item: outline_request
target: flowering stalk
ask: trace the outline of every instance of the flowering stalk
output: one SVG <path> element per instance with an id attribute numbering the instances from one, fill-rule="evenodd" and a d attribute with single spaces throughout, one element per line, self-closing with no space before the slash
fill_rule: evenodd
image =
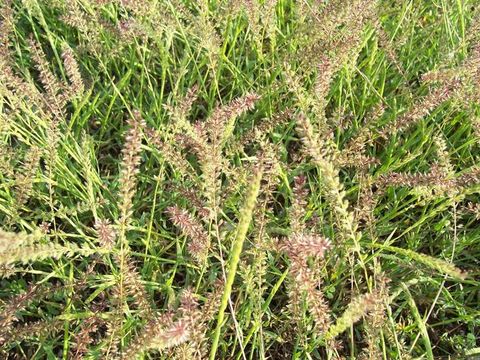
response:
<path id="1" fill-rule="evenodd" d="M 208 234 L 203 228 L 201 224 L 189 213 L 187 211 L 176 206 L 172 206 L 167 209 L 170 218 L 175 225 L 181 229 L 183 233 L 189 237 L 191 241 L 188 246 L 189 253 L 200 263 L 203 263 L 207 258 L 210 245 L 210 242 Z"/>
<path id="2" fill-rule="evenodd" d="M 133 197 L 135 193 L 136 180 L 135 178 L 139 171 L 139 167 L 141 160 L 140 151 L 141 153 L 142 129 L 145 125 L 145 123 L 138 111 L 134 111 L 134 116 L 127 121 L 130 127 L 126 135 L 124 148 L 122 150 L 123 157 L 121 174 L 119 182 L 120 184 L 120 188 L 119 197 L 121 202 L 119 207 L 120 213 L 120 223 L 124 229 L 128 225 L 130 217 L 132 213 Z"/>
<path id="3" fill-rule="evenodd" d="M 309 119 L 301 112 L 297 118 L 297 128 L 302 138 L 306 150 L 311 157 L 315 165 L 317 165 L 321 171 L 323 183 L 325 187 L 326 196 L 330 202 L 332 209 L 337 216 L 339 228 L 343 236 L 344 240 L 354 240 L 355 250 L 359 251 L 360 247 L 359 245 L 360 235 L 357 231 L 357 227 L 354 221 L 353 215 L 348 208 L 348 202 L 345 198 L 345 192 L 339 178 L 339 170 L 336 168 L 331 160 L 332 156 L 326 151 L 322 145 L 324 143 L 316 133 Z"/>
<path id="4" fill-rule="evenodd" d="M 318 281 L 315 277 L 315 271 L 311 269 L 307 261 L 311 257 L 315 259 L 315 264 L 320 265 L 324 257 L 326 251 L 330 249 L 331 245 L 330 241 L 326 238 L 314 234 L 294 233 L 292 235 L 278 243 L 278 250 L 286 253 L 291 261 L 289 272 L 292 281 L 291 288 L 289 292 L 290 304 L 290 308 L 295 318 L 300 320 L 300 306 L 303 294 L 305 293 L 310 312 L 315 320 L 317 330 L 322 334 L 326 332 L 331 323 L 330 316 L 330 309 L 322 291 L 318 287 Z"/>
<path id="5" fill-rule="evenodd" d="M 119 236 L 120 248 L 120 252 L 116 257 L 116 261 L 119 267 L 120 272 L 119 277 L 119 306 L 122 307 L 125 301 L 125 292 L 133 291 L 135 295 L 139 294 L 138 290 L 141 286 L 139 277 L 137 273 L 129 273 L 130 267 L 127 259 L 129 246 L 126 237 L 126 232 L 131 216 L 136 184 L 136 175 L 138 174 L 141 157 L 142 128 L 145 127 L 145 123 L 138 111 L 135 111 L 132 118 L 127 121 L 130 127 L 126 135 L 124 148 L 122 150 L 123 157 L 122 162 L 122 168 L 120 176 L 120 189 L 119 193 L 120 201 L 120 217 L 119 221 L 120 225 Z M 144 304 L 146 300 L 142 291 L 140 295 L 141 308 L 145 308 Z M 132 277 L 134 280 L 132 286 Z"/>
<path id="6" fill-rule="evenodd" d="M 217 316 L 217 321 L 210 354 L 210 360 L 215 360 L 215 358 L 218 347 L 222 325 L 225 316 L 225 312 L 232 290 L 232 288 L 241 254 L 243 245 L 252 217 L 254 207 L 259 193 L 263 170 L 259 167 L 255 172 L 251 181 L 240 217 L 231 253 L 231 257 L 229 263 L 229 269 L 219 310 Z"/>
<path id="7" fill-rule="evenodd" d="M 325 339 L 329 340 L 333 339 L 342 333 L 352 325 L 358 321 L 371 310 L 373 309 L 377 303 L 376 294 L 372 293 L 368 293 L 370 294 L 365 294 L 353 300 L 348 306 L 344 313 L 339 317 L 334 325 L 330 327 L 328 331 L 325 335 Z"/>
<path id="8" fill-rule="evenodd" d="M 69 95 L 73 97 L 81 95 L 84 91 L 85 87 L 82 79 L 78 64 L 75 59 L 71 47 L 65 46 L 62 53 L 62 57 L 64 64 L 65 70 L 69 79 L 71 83 L 71 87 L 68 90 Z"/>

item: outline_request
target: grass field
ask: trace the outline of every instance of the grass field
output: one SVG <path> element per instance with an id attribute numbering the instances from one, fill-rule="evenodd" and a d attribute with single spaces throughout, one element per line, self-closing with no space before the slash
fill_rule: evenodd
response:
<path id="1" fill-rule="evenodd" d="M 137 0 L 0 0 L 0 358 L 6 359 L 417 359 L 480 358 L 480 5 L 478 0 Z"/>

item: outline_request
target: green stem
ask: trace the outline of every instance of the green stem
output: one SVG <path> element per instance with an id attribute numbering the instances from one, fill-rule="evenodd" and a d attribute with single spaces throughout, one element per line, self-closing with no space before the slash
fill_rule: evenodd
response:
<path id="1" fill-rule="evenodd" d="M 210 355 L 210 359 L 214 360 L 217 352 L 222 325 L 225 317 L 225 312 L 232 290 L 232 288 L 244 242 L 249 227 L 257 197 L 260 189 L 260 184 L 262 176 L 262 171 L 260 170 L 255 172 L 248 191 L 244 206 L 241 212 L 236 235 L 234 241 L 229 264 L 229 268 L 218 314 L 217 315 L 217 323 L 212 344 Z"/>

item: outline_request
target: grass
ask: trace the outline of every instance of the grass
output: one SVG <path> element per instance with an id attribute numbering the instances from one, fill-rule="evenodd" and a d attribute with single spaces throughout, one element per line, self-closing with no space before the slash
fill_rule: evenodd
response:
<path id="1" fill-rule="evenodd" d="M 479 98 L 480 66 L 479 7 L 476 0 L 400 1 L 182 1 L 13 0 L 1 2 L 0 30 L 0 345 L 3 358 L 50 359 L 156 358 L 165 359 L 331 359 L 343 358 L 408 359 L 466 358 L 480 356 L 480 279 L 479 275 L 480 241 L 480 131 Z"/>

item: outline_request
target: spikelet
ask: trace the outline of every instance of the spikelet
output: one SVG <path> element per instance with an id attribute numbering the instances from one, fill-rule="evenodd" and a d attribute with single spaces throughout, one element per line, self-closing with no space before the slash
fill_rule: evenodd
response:
<path id="1" fill-rule="evenodd" d="M 62 57 L 64 64 L 65 70 L 70 81 L 71 85 L 68 91 L 68 97 L 77 97 L 82 95 L 84 91 L 85 87 L 81 76 L 78 64 L 74 57 L 72 49 L 66 45 L 65 45 L 62 52 Z"/>
<path id="2" fill-rule="evenodd" d="M 180 228 L 185 235 L 190 238 L 190 242 L 188 246 L 189 253 L 193 256 L 196 261 L 202 264 L 206 261 L 210 246 L 210 241 L 209 236 L 200 223 L 189 213 L 184 209 L 182 209 L 175 205 L 168 208 L 167 211 L 171 220 L 176 226 Z"/>
<path id="3" fill-rule="evenodd" d="M 45 235 L 49 234 L 50 233 L 51 223 L 50 223 L 46 221 L 42 221 L 38 227 L 40 232 Z"/>
<path id="4" fill-rule="evenodd" d="M 291 280 L 289 292 L 289 310 L 298 323 L 301 316 L 300 311 L 303 294 L 305 294 L 309 310 L 315 321 L 316 330 L 321 334 L 325 333 L 330 325 L 330 310 L 322 292 L 318 287 L 320 279 L 316 279 L 316 271 L 310 267 L 307 261 L 310 257 L 314 257 L 316 265 L 320 265 L 325 254 L 331 247 L 330 240 L 319 235 L 303 233 L 294 233 L 289 237 L 277 243 L 277 250 L 287 254 L 291 262 L 289 273 Z"/>
<path id="5" fill-rule="evenodd" d="M 377 165 L 381 162 L 377 158 L 363 154 L 363 150 L 360 152 L 354 152 L 349 149 L 347 150 L 341 151 L 335 159 L 335 164 L 339 167 L 352 167 L 357 168 L 361 170 L 366 170 L 374 165 Z"/>
<path id="6" fill-rule="evenodd" d="M 64 327 L 65 321 L 60 319 L 55 319 L 51 320 L 42 320 L 34 322 L 27 322 L 17 326 L 12 329 L 6 336 L 6 342 L 11 343 L 20 342 L 26 339 L 30 339 L 34 338 L 38 339 L 44 337 L 51 336 L 61 331 Z"/>
<path id="7" fill-rule="evenodd" d="M 131 257 L 124 253 L 122 254 L 115 254 L 114 259 L 115 263 L 119 266 L 121 273 L 122 285 L 126 295 L 130 296 L 132 300 L 139 312 L 140 316 L 148 318 L 153 313 L 148 298 L 148 296 L 143 285 L 141 276 L 131 258 Z"/>
<path id="8" fill-rule="evenodd" d="M 120 214 L 119 223 L 120 227 L 118 237 L 120 245 L 120 251 L 114 255 L 114 259 L 119 269 L 118 301 L 116 302 L 117 310 L 116 308 L 117 319 L 112 322 L 109 327 L 109 334 L 112 340 L 122 336 L 121 326 L 123 318 L 123 310 L 126 299 L 126 295 L 131 295 L 134 299 L 136 305 L 142 315 L 149 314 L 151 310 L 141 281 L 141 277 L 132 263 L 129 254 L 129 246 L 126 235 L 133 211 L 133 201 L 137 181 L 136 177 L 138 173 L 141 160 L 142 130 L 145 126 L 145 121 L 143 120 L 139 111 L 134 111 L 133 116 L 127 120 L 129 128 L 125 137 L 125 142 L 122 151 L 122 157 L 120 177 L 119 182 L 119 210 Z M 116 348 L 111 349 L 115 352 Z"/>
<path id="9" fill-rule="evenodd" d="M 421 79 L 424 84 L 428 85 L 438 83 L 445 83 L 452 80 L 453 79 L 458 75 L 458 69 L 454 68 L 450 69 L 445 69 L 441 71 L 430 71 L 426 73 L 422 74 Z"/>
<path id="10" fill-rule="evenodd" d="M 366 119 L 364 124 L 360 128 L 357 134 L 351 138 L 337 155 L 334 160 L 337 166 L 342 167 L 354 167 L 366 172 L 370 167 L 379 163 L 379 160 L 366 154 L 366 145 L 372 145 L 373 133 L 372 129 L 384 113 L 385 109 L 382 103 L 381 103 L 374 106 L 370 112 L 365 115 Z"/>
<path id="11" fill-rule="evenodd" d="M 256 103 L 260 98 L 260 96 L 254 93 L 247 93 L 247 94 L 239 98 L 234 99 L 227 105 L 215 108 L 206 121 L 206 125 L 205 127 L 212 142 L 223 147 L 226 141 L 229 139 L 233 132 L 234 124 L 235 120 L 244 113 L 253 109 Z"/>
<path id="12" fill-rule="evenodd" d="M 198 85 L 195 85 L 188 89 L 184 97 L 180 98 L 175 106 L 172 106 L 168 104 L 164 104 L 163 107 L 168 113 L 172 120 L 172 124 L 174 128 L 179 130 L 175 132 L 178 132 L 184 130 L 191 130 L 191 126 L 188 122 L 187 117 L 190 112 L 192 108 L 193 103 L 197 100 L 198 94 Z"/>
<path id="13" fill-rule="evenodd" d="M 181 186 L 174 186 L 173 189 L 183 196 L 188 202 L 196 211 L 201 220 L 205 220 L 209 218 L 210 212 L 205 206 L 203 199 L 201 199 L 200 195 L 195 189 L 191 187 Z"/>
<path id="14" fill-rule="evenodd" d="M 29 43 L 33 60 L 39 73 L 40 80 L 47 94 L 47 98 L 46 100 L 51 102 L 57 106 L 55 110 L 60 111 L 64 104 L 58 102 L 58 94 L 64 90 L 63 86 L 57 79 L 50 69 L 50 67 L 45 54 L 43 50 L 37 42 L 32 38 L 30 38 Z M 61 118 L 64 116 L 59 116 L 57 117 Z"/>
<path id="15" fill-rule="evenodd" d="M 457 90 L 454 94 L 459 98 L 460 102 L 465 103 L 478 103 L 480 100 L 480 94 L 478 91 L 477 86 L 480 79 L 480 43 L 479 39 L 474 39 L 471 45 L 470 52 L 460 65 L 454 68 L 449 68 L 438 70 L 428 72 L 422 76 L 422 81 L 427 84 L 434 83 L 440 83 L 443 87 L 448 86 L 448 84 L 456 83 Z M 472 28 L 475 28 L 475 22 L 472 22 Z"/>
<path id="16" fill-rule="evenodd" d="M 314 88 L 314 92 L 317 105 L 314 106 L 317 108 L 316 113 L 317 117 L 325 108 L 327 104 L 327 100 L 330 87 L 336 69 L 334 67 L 331 60 L 325 55 L 320 55 L 317 66 L 317 75 L 315 81 Z"/>
<path id="17" fill-rule="evenodd" d="M 190 335 L 187 343 L 183 343 L 174 350 L 171 355 L 178 359 L 197 359 L 199 360 L 207 358 L 208 344 L 209 340 L 206 335 L 208 330 L 207 325 L 214 317 L 220 303 L 220 299 L 222 295 L 222 285 L 220 281 L 216 281 L 213 292 L 207 294 L 204 304 L 200 309 L 198 306 L 197 295 L 194 294 L 193 291 L 188 289 L 183 291 L 180 300 L 180 304 L 178 311 L 182 318 L 189 323 L 190 329 Z M 189 357 L 182 357 L 182 355 L 186 356 L 189 353 Z"/>
<path id="18" fill-rule="evenodd" d="M 25 292 L 21 294 L 16 296 L 12 299 L 6 304 L 2 306 L 3 308 L 0 314 L 0 344 L 2 344 L 6 339 L 7 334 L 12 330 L 12 326 L 13 322 L 17 320 L 17 312 L 23 309 L 35 298 L 44 293 L 44 291 L 40 291 L 40 287 L 36 285 L 30 285 Z"/>
<path id="19" fill-rule="evenodd" d="M 12 0 L 4 0 L 0 5 L 0 12 L 1 16 L 0 27 L 0 70 L 4 67 L 6 62 L 10 55 L 8 48 L 9 38 L 14 28 L 14 13 L 12 7 Z"/>
<path id="20" fill-rule="evenodd" d="M 86 256 L 90 255 L 96 251 L 86 245 L 80 246 L 74 243 L 67 242 L 63 245 L 52 243 L 41 244 L 37 242 L 45 236 L 39 231 L 30 234 L 6 232 L 0 229 L 0 265 L 8 265 L 17 262 L 26 263 L 47 258 L 59 258 L 62 256 L 72 256 L 77 253 Z"/>
<path id="21" fill-rule="evenodd" d="M 153 338 L 147 349 L 160 349 L 172 347 L 176 346 L 188 340 L 190 335 L 190 326 L 189 322 L 182 319 L 175 322 L 169 327 L 163 331 L 156 334 Z"/>
<path id="22" fill-rule="evenodd" d="M 267 233 L 267 229 L 269 218 L 269 213 L 273 212 L 274 196 L 275 189 L 279 182 L 279 175 L 281 171 L 280 162 L 278 155 L 279 150 L 276 146 L 266 141 L 260 141 L 260 148 L 262 151 L 259 161 L 264 165 L 264 174 L 257 203 L 252 216 L 255 222 L 255 225 L 252 230 L 252 246 L 245 252 L 250 256 L 250 260 L 240 263 L 240 273 L 245 274 L 245 280 L 246 290 L 250 295 L 253 304 L 254 322 L 259 326 L 264 315 L 265 301 L 265 293 L 268 289 L 267 280 L 268 262 L 267 264 L 270 245 L 270 240 Z"/>
<path id="23" fill-rule="evenodd" d="M 332 321 L 331 309 L 323 292 L 319 287 L 321 286 L 320 281 L 315 280 L 314 273 L 313 271 L 308 271 L 300 278 L 305 282 L 300 286 L 306 295 L 306 301 L 308 306 L 308 310 L 315 322 L 315 330 L 317 334 L 321 335 L 325 334 L 331 325 Z"/>
<path id="24" fill-rule="evenodd" d="M 92 0 L 93 3 L 98 6 L 103 6 L 113 3 L 115 3 L 115 0 Z"/>
<path id="25" fill-rule="evenodd" d="M 293 114 L 292 110 L 287 109 L 276 114 L 274 114 L 270 117 L 262 120 L 258 125 L 256 125 L 251 129 L 242 134 L 239 139 L 233 139 L 227 143 L 227 147 L 226 156 L 229 157 L 238 152 L 244 151 L 246 146 L 251 144 L 258 143 L 261 141 L 266 139 L 268 135 L 278 126 L 287 123 Z"/>
<path id="26" fill-rule="evenodd" d="M 468 274 L 457 267 L 453 264 L 444 260 L 410 250 L 397 247 L 384 245 L 380 244 L 372 244 L 372 247 L 376 248 L 380 248 L 401 255 L 418 262 L 440 273 L 445 274 L 453 278 L 462 280 L 467 278 Z"/>
<path id="27" fill-rule="evenodd" d="M 476 184 L 480 183 L 480 168 L 475 166 L 460 174 L 455 174 L 448 161 L 448 156 L 446 159 L 440 160 L 440 164 L 435 163 L 431 167 L 430 171 L 426 173 L 418 173 L 414 174 L 393 172 L 388 174 L 382 175 L 377 179 L 376 184 L 379 188 L 379 192 L 383 192 L 387 186 L 393 186 L 414 187 L 422 189 L 432 189 L 435 194 L 446 195 L 450 196 L 457 192 Z M 444 164 L 441 166 L 442 160 Z"/>
<path id="28" fill-rule="evenodd" d="M 17 233 L 7 232 L 0 229 L 0 254 L 6 251 L 17 248 L 23 246 L 29 246 L 33 244 L 33 243 L 41 238 L 42 234 L 38 233 L 29 234 L 21 233 Z"/>
<path id="29" fill-rule="evenodd" d="M 477 220 L 480 220 L 480 204 L 476 203 L 469 202 L 467 205 L 466 210 L 473 214 Z"/>
<path id="30" fill-rule="evenodd" d="M 200 159 L 202 170 L 203 187 L 205 195 L 209 202 L 209 206 L 212 211 L 212 215 L 216 213 L 218 209 L 220 182 L 220 169 L 228 167 L 222 165 L 226 162 L 222 155 L 222 151 L 227 141 L 231 136 L 233 132 L 236 118 L 253 108 L 259 96 L 253 93 L 249 93 L 230 102 L 229 104 L 215 108 L 212 113 L 205 122 L 205 126 L 200 129 L 200 132 L 205 133 L 210 141 L 209 145 L 205 152 Z"/>
<path id="31" fill-rule="evenodd" d="M 480 167 L 476 165 L 474 165 L 474 166 L 455 178 L 454 181 L 455 186 L 462 188 L 467 188 L 473 185 L 478 184 L 480 183 Z"/>
<path id="32" fill-rule="evenodd" d="M 16 205 L 17 209 L 21 208 L 28 200 L 32 191 L 34 182 L 35 175 L 37 171 L 39 164 L 41 152 L 37 146 L 33 146 L 28 152 L 21 170 L 16 175 L 15 181 L 16 193 Z"/>
<path id="33" fill-rule="evenodd" d="M 307 200 L 309 193 L 308 189 L 306 189 L 306 176 L 302 175 L 294 177 L 294 183 L 292 200 L 292 204 L 289 210 L 290 226 L 291 230 L 295 233 L 301 233 L 304 229 L 304 222 L 303 220 L 306 212 Z"/>
<path id="34" fill-rule="evenodd" d="M 375 27 L 377 32 L 378 40 L 378 45 L 384 52 L 388 61 L 395 66 L 399 73 L 405 78 L 405 71 L 397 54 L 397 52 L 392 40 L 389 39 L 389 36 L 385 30 L 381 25 L 380 21 L 376 21 Z M 395 41 L 395 45 L 399 43 L 399 41 Z"/>
<path id="35" fill-rule="evenodd" d="M 154 146 L 155 150 L 159 152 L 163 159 L 166 161 L 185 178 L 195 179 L 195 170 L 192 166 L 183 156 L 180 150 L 176 146 L 176 145 L 162 139 L 162 135 L 160 131 L 148 127 L 145 131 L 146 136 L 149 142 Z"/>
<path id="36" fill-rule="evenodd" d="M 14 168 L 14 167 L 11 161 L 15 158 L 17 153 L 11 147 L 6 144 L 1 143 L 3 144 L 0 144 L 0 172 L 4 178 L 13 178 L 15 173 Z M 2 129 L 0 127 L 0 133 Z"/>
<path id="37" fill-rule="evenodd" d="M 437 149 L 437 157 L 438 165 L 447 178 L 452 178 L 455 174 L 453 166 L 450 160 L 450 156 L 448 150 L 447 143 L 442 133 L 441 135 L 434 136 L 433 140 Z"/>
<path id="38" fill-rule="evenodd" d="M 334 0 L 327 3 L 317 4 L 307 10 L 303 9 L 300 15 L 305 19 L 302 25 L 299 29 L 298 37 L 299 41 L 298 45 L 301 52 L 300 58 L 303 69 L 317 69 L 320 63 L 324 62 L 324 57 L 318 54 L 328 54 L 328 57 L 331 61 L 331 75 L 336 72 L 347 62 L 354 63 L 359 53 L 362 37 L 363 29 L 366 25 L 375 15 L 375 1 L 363 0 L 353 0 L 346 5 L 342 0 Z"/>
<path id="39" fill-rule="evenodd" d="M 296 119 L 297 123 L 297 130 L 303 142 L 305 151 L 312 159 L 315 164 L 322 164 L 325 168 L 326 159 L 332 156 L 328 153 L 331 152 L 325 148 L 327 148 L 325 139 L 322 139 L 315 130 L 309 118 L 303 113 L 298 114 Z"/>
<path id="40" fill-rule="evenodd" d="M 433 164 L 429 172 L 425 173 L 418 173 L 414 174 L 404 173 L 392 172 L 388 174 L 380 176 L 376 183 L 379 189 L 383 189 L 387 186 L 404 186 L 408 187 L 423 186 L 446 185 L 447 184 L 451 185 L 447 178 L 446 174 L 442 170 L 439 165 Z"/>
<path id="41" fill-rule="evenodd" d="M 85 213 L 91 209 L 91 204 L 88 202 L 78 202 L 76 205 L 68 207 L 62 204 L 59 205 L 58 209 L 56 209 L 56 211 L 55 216 L 61 218 L 65 219 L 72 216 L 76 216 L 79 214 Z"/>
<path id="42" fill-rule="evenodd" d="M 50 243 L 44 244 L 34 244 L 10 249 L 0 252 L 0 264 L 12 264 L 18 262 L 25 264 L 30 262 L 42 260 L 48 258 L 59 258 L 63 256 L 72 256 L 75 254 L 79 254 L 83 256 L 88 256 L 97 252 L 95 250 L 85 246 L 81 247 L 73 243 L 67 243 L 64 245 Z"/>
<path id="43" fill-rule="evenodd" d="M 99 326 L 103 323 L 102 319 L 95 315 L 94 315 L 84 319 L 83 319 L 80 325 L 80 329 L 78 333 L 74 334 L 72 341 L 73 350 L 69 357 L 75 360 L 80 360 L 84 358 L 88 351 L 88 346 L 92 344 L 94 340 L 91 334 L 97 332 Z"/>
<path id="44" fill-rule="evenodd" d="M 88 50 L 96 54 L 101 52 L 102 49 L 101 34 L 105 29 L 95 13 L 86 14 L 76 0 L 62 2 L 66 6 L 63 10 L 63 14 L 61 18 L 65 23 L 74 28 L 84 37 L 86 41 L 85 45 Z"/>
<path id="45" fill-rule="evenodd" d="M 117 0 L 111 2 L 117 2 L 121 4 L 122 6 L 131 11 L 137 16 L 141 17 L 142 16 L 148 16 L 151 11 L 154 11 L 152 4 L 154 2 L 147 1 L 125 0 Z"/>
<path id="46" fill-rule="evenodd" d="M 33 82 L 29 81 L 24 81 L 12 71 L 12 67 L 6 66 L 2 69 L 0 66 L 0 89 L 4 97 L 5 103 L 11 104 L 12 110 L 1 114 L 0 121 L 0 129 L 7 130 L 10 123 L 14 118 L 15 116 L 19 114 L 21 109 L 32 107 L 35 112 L 44 107 L 44 100 L 42 95 Z"/>
<path id="47" fill-rule="evenodd" d="M 66 12 L 62 15 L 62 20 L 69 25 L 78 29 L 82 32 L 87 33 L 88 31 L 89 25 L 80 7 L 76 1 L 72 1 L 70 2 L 66 2 L 66 9 L 65 7 Z"/>
<path id="48" fill-rule="evenodd" d="M 16 272 L 15 266 L 11 265 L 0 265 L 0 279 L 6 279 L 14 275 Z"/>
<path id="49" fill-rule="evenodd" d="M 97 233 L 97 237 L 102 247 L 108 250 L 113 249 L 117 235 L 115 230 L 108 219 L 102 220 L 104 219 L 97 219 L 94 225 L 94 227 Z"/>
<path id="50" fill-rule="evenodd" d="M 328 340 L 333 339 L 342 333 L 358 321 L 364 316 L 374 309 L 378 301 L 377 294 L 373 293 L 368 293 L 360 296 L 352 300 L 352 301 L 347 307 L 343 314 L 336 320 L 335 324 L 330 327 L 325 335 L 325 339 Z"/>
<path id="51" fill-rule="evenodd" d="M 191 29 L 190 33 L 199 39 L 199 44 L 206 52 L 207 57 L 209 61 L 208 64 L 209 68 L 215 71 L 217 64 L 219 55 L 221 54 L 221 40 L 209 15 L 209 11 L 208 2 L 204 1 L 200 1 L 198 4 L 200 8 L 199 12 L 199 16 L 194 18 L 194 20 L 190 22 Z"/>
<path id="52" fill-rule="evenodd" d="M 181 145 L 182 148 L 188 151 L 193 153 L 200 161 L 204 161 L 210 149 L 208 143 L 208 139 L 206 135 L 204 130 L 204 126 L 201 122 L 197 121 L 193 126 L 189 125 L 186 129 L 186 133 L 176 133 L 175 138 L 176 142 Z"/>
<path id="53" fill-rule="evenodd" d="M 291 280 L 289 292 L 289 307 L 294 319 L 299 322 L 301 315 L 300 311 L 302 299 L 304 294 L 307 302 L 309 311 L 314 319 L 315 323 L 315 327 L 318 333 L 324 334 L 330 324 L 330 309 L 319 286 L 320 281 L 316 275 L 316 270 L 311 268 L 306 261 L 311 257 L 314 257 L 316 266 L 320 266 L 325 253 L 330 247 L 330 243 L 328 239 L 312 234 L 306 234 L 301 233 L 292 235 L 278 244 L 278 250 L 286 252 L 291 262 L 289 273 Z"/>
<path id="54" fill-rule="evenodd" d="M 279 250 L 286 252 L 291 260 L 300 263 L 305 264 L 308 257 L 314 257 L 319 259 L 323 258 L 325 253 L 331 246 L 330 242 L 328 239 L 318 235 L 302 233 L 295 233 L 280 243 Z"/>
<path id="55" fill-rule="evenodd" d="M 13 113 L 17 112 L 18 108 L 22 107 L 21 101 L 26 98 L 35 103 L 40 102 L 41 96 L 33 83 L 24 81 L 13 72 L 12 65 L 13 62 L 9 39 L 14 31 L 15 21 L 13 8 L 11 0 L 4 0 L 0 5 L 0 87 L 2 94 L 12 105 Z"/>
<path id="56" fill-rule="evenodd" d="M 137 41 L 148 38 L 148 33 L 142 23 L 136 18 L 131 17 L 131 18 L 119 20 L 116 30 L 120 39 L 120 42 L 124 44 L 133 44 Z"/>
<path id="57" fill-rule="evenodd" d="M 188 340 L 190 332 L 189 323 L 181 319 L 174 321 L 172 312 L 169 312 L 158 316 L 145 325 L 142 331 L 134 340 L 122 354 L 121 358 L 126 360 L 135 359 L 146 351 L 155 349 L 161 351 L 178 345 Z"/>
<path id="58" fill-rule="evenodd" d="M 278 0 L 267 0 L 262 4 L 258 1 L 250 0 L 234 1 L 229 2 L 230 8 L 230 13 L 234 14 L 240 10 L 240 5 L 245 10 L 250 28 L 256 48 L 258 56 L 263 58 L 264 36 L 270 41 L 271 49 L 275 49 L 276 37 L 276 15 L 275 10 Z"/>
<path id="59" fill-rule="evenodd" d="M 284 75 L 286 84 L 290 92 L 294 94 L 298 102 L 298 106 L 303 114 L 307 114 L 311 111 L 315 117 L 315 125 L 318 131 L 317 136 L 322 142 L 330 136 L 331 130 L 327 123 L 327 119 L 325 115 L 325 103 L 324 98 L 319 99 L 318 88 L 316 94 L 306 90 L 303 85 L 303 81 L 302 77 L 294 72 L 289 63 L 285 63 L 284 66 Z M 322 73 L 317 76 L 329 77 L 329 74 Z M 330 79 L 325 78 L 324 81 L 330 83 Z"/>
<path id="60" fill-rule="evenodd" d="M 200 309 L 196 294 L 194 294 L 193 289 L 188 288 L 188 289 L 183 290 L 180 299 L 180 305 L 177 310 L 178 314 L 182 317 L 189 329 L 189 336 L 188 343 L 183 343 L 180 349 L 176 349 L 175 353 L 178 354 L 178 350 L 185 350 L 191 354 L 191 359 L 204 359 L 206 354 L 206 342 L 207 340 L 205 335 L 207 330 L 206 324 L 212 318 L 206 318 L 203 309 Z"/>
<path id="61" fill-rule="evenodd" d="M 339 178 L 339 171 L 333 164 L 331 155 L 325 148 L 325 142 L 321 141 L 319 137 L 316 133 L 309 119 L 301 112 L 297 118 L 297 129 L 301 136 L 306 151 L 312 158 L 313 163 L 318 166 L 321 172 L 323 183 L 325 187 L 325 194 L 330 203 L 331 208 L 337 216 L 338 225 L 344 240 L 350 239 L 354 240 L 356 248 L 358 245 L 358 241 L 361 235 L 357 231 L 357 225 L 355 224 L 353 215 L 348 208 L 348 202 L 345 198 L 345 192 Z"/>
<path id="62" fill-rule="evenodd" d="M 119 207 L 120 213 L 120 223 L 127 227 L 132 213 L 133 199 L 135 193 L 136 181 L 136 177 L 139 171 L 139 167 L 141 160 L 141 155 L 142 129 L 145 125 L 145 123 L 138 111 L 135 111 L 133 117 L 128 119 L 127 121 L 129 128 L 125 138 L 125 142 L 122 151 L 123 156 L 121 166 L 121 172 L 119 182 L 120 186 L 119 193 L 119 197 L 120 203 Z"/>
<path id="63" fill-rule="evenodd" d="M 261 19 L 262 17 L 261 10 L 261 6 L 260 2 L 253 0 L 243 0 L 238 2 L 244 10 L 247 16 L 250 33 L 252 34 L 253 40 L 255 44 L 257 53 L 261 57 L 263 53 L 263 39 Z M 234 6 L 238 6 L 236 3 Z"/>
<path id="64" fill-rule="evenodd" d="M 54 206 L 54 191 L 53 187 L 54 181 L 54 171 L 58 156 L 57 151 L 57 146 L 60 140 L 60 131 L 59 127 L 61 123 L 65 121 L 66 117 L 65 107 L 69 99 L 66 93 L 68 92 L 63 84 L 60 83 L 50 69 L 46 56 L 42 49 L 32 37 L 29 42 L 33 60 L 39 73 L 40 80 L 46 93 L 42 95 L 41 104 L 37 104 L 41 110 L 41 115 L 47 119 L 47 126 L 46 167 L 49 179 L 48 185 L 49 191 L 49 203 L 53 218 Z"/>
<path id="65" fill-rule="evenodd" d="M 385 311 L 386 305 L 389 301 L 388 297 L 389 293 L 388 284 L 390 281 L 383 273 L 375 274 L 375 288 L 374 292 L 378 298 L 370 312 L 367 316 L 365 322 L 365 327 L 367 347 L 362 352 L 360 359 L 365 359 L 363 360 L 381 358 L 382 354 L 379 344 L 379 340 L 381 333 L 381 331 L 386 322 L 386 315 Z"/>
<path id="66" fill-rule="evenodd" d="M 367 227 L 371 228 L 374 224 L 374 210 L 378 201 L 380 193 L 374 193 L 372 189 L 373 181 L 372 177 L 368 174 L 360 173 L 359 176 L 359 191 L 358 200 L 355 206 L 355 219 L 358 224 L 361 220 L 366 223 Z"/>
<path id="67" fill-rule="evenodd" d="M 175 138 L 176 142 L 180 144 L 185 148 L 192 150 L 199 159 L 203 159 L 205 155 L 209 152 L 208 147 L 208 140 L 202 125 L 199 121 L 192 125 L 188 120 L 187 116 L 197 98 L 198 86 L 195 85 L 187 91 L 186 95 L 178 100 L 176 106 L 164 105 L 163 106 L 170 116 L 171 120 L 169 129 Z M 153 141 L 160 149 L 165 150 L 166 154 L 170 153 L 175 156 L 174 161 L 181 166 L 179 169 L 191 168 L 187 160 L 181 160 L 182 156 L 179 151 L 170 143 L 174 142 L 166 136 L 167 138 L 162 142 L 162 136 L 158 133 L 150 131 L 150 134 Z"/>
<path id="68" fill-rule="evenodd" d="M 122 337 L 122 327 L 124 318 L 123 314 L 124 308 L 124 298 L 123 289 L 120 283 L 116 282 L 109 290 L 109 304 L 111 315 L 106 324 L 106 331 L 105 338 L 108 339 L 109 345 L 103 349 L 104 355 L 108 358 L 112 357 L 113 359 L 119 352 L 118 348 Z"/>
<path id="69" fill-rule="evenodd" d="M 121 5 L 124 9 L 124 12 L 131 15 L 127 18 L 120 19 L 116 28 L 112 31 L 108 23 L 104 25 L 106 30 L 110 30 L 113 34 L 118 36 L 118 40 L 115 44 L 121 48 L 139 42 L 146 42 L 153 39 L 150 45 L 166 43 L 167 48 L 171 46 L 172 39 L 176 31 L 184 33 L 188 36 L 197 37 L 193 30 L 194 26 L 194 17 L 190 10 L 180 1 L 174 1 L 172 8 L 156 1 L 132 1 L 116 0 L 111 2 Z M 159 45 L 161 52 L 165 50 L 163 45 Z M 118 54 L 118 48 L 114 51 Z M 101 21 L 102 25 L 105 22 Z"/>
<path id="70" fill-rule="evenodd" d="M 420 100 L 413 104 L 409 110 L 394 120 L 393 123 L 389 124 L 379 131 L 380 136 L 387 138 L 393 133 L 404 131 L 423 118 L 427 116 L 436 108 L 451 98 L 459 89 L 460 85 L 459 81 L 454 79 L 433 90 Z"/>

